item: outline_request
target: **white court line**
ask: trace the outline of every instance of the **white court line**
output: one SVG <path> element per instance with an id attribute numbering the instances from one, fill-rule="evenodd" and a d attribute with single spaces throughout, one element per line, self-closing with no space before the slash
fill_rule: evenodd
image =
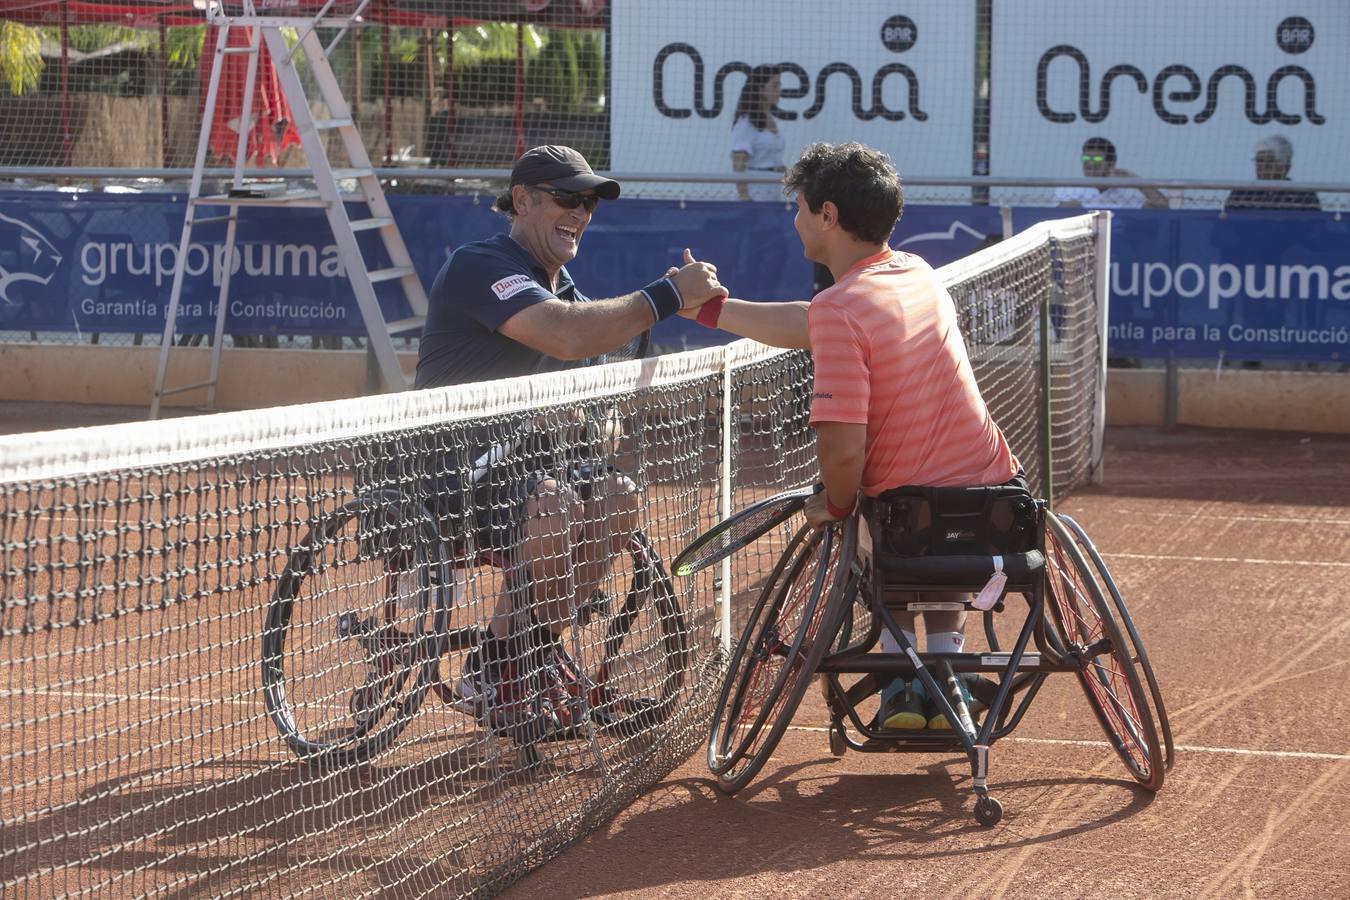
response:
<path id="1" fill-rule="evenodd" d="M 142 702 L 165 702 L 207 704 L 224 704 L 257 706 L 258 699 L 185 697 L 157 694 L 127 695 L 102 692 L 81 692 L 26 688 L 22 689 L 0 689 L 0 697 L 18 697 L 26 694 L 88 699 L 99 699 Z M 1302 751 L 1260 750 L 1239 748 L 1209 747 L 1190 745 L 1176 745 L 1176 750 L 1186 752 L 1237 755 L 1270 758 L 1283 758 L 1334 761 L 1350 761 L 1350 754 L 1338 754 Z M 1095 741 L 1008 737 L 1003 741 L 1021 743 L 1087 747 L 1105 750 L 1111 747 L 1106 741 Z M 825 733 L 830 729 L 823 727 L 790 725 L 789 730 Z"/>
<path id="2" fill-rule="evenodd" d="M 255 699 L 218 698 L 196 697 L 192 696 L 186 697 L 153 693 L 132 695 L 102 692 L 70 691 L 33 688 L 21 688 L 19 689 L 0 689 L 0 698 L 19 697 L 26 695 L 52 696 L 77 699 L 109 700 L 123 702 L 157 702 L 206 705 L 213 704 L 226 704 L 256 706 L 259 701 Z"/>
<path id="3" fill-rule="evenodd" d="M 1193 516 L 1189 513 L 1159 512 L 1148 510 L 1147 515 L 1159 518 L 1165 517 L 1212 520 L 1224 522 L 1250 522 L 1279 524 L 1326 525 L 1350 527 L 1350 520 L 1326 518 L 1243 515 L 1201 514 Z"/>
<path id="4" fill-rule="evenodd" d="M 1288 560 L 1253 558 L 1192 556 L 1125 553 L 1111 552 L 1102 555 L 1108 561 L 1115 559 L 1160 560 L 1169 561 L 1204 562 L 1291 566 L 1350 568 L 1350 562 L 1322 560 Z"/>
<path id="5" fill-rule="evenodd" d="M 1350 761 L 1350 754 L 1340 754 L 1303 751 L 1259 750 L 1239 748 L 1209 747 L 1190 745 L 1176 745 L 1176 751 L 1200 753 L 1227 754 L 1259 757 L 1303 759 L 1333 761 Z M 1002 740 L 1008 742 L 1089 747 L 1095 749 L 1108 750 L 1112 748 L 1106 741 L 1095 741 L 1007 737 Z M 827 733 L 829 728 L 821 727 L 791 725 L 790 730 Z"/>

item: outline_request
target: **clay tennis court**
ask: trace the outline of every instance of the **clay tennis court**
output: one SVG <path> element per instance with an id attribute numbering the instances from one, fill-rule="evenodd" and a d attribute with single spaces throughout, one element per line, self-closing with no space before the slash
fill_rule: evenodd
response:
<path id="1" fill-rule="evenodd" d="M 961 755 L 828 754 L 823 703 L 813 690 L 765 771 L 734 799 L 718 794 L 698 749 L 661 784 L 511 890 L 511 896 L 891 896 L 903 890 L 923 896 L 1095 897 L 1349 895 L 1350 871 L 1344 852 L 1350 725 L 1339 692 L 1350 621 L 1340 602 L 1350 551 L 1350 437 L 1250 432 L 1109 430 L 1105 486 L 1077 491 L 1057 508 L 1085 525 L 1103 551 L 1136 616 L 1165 693 L 1178 746 L 1178 763 L 1157 797 L 1136 789 L 1103 739 L 1073 676 L 1053 676 L 1014 737 L 994 747 L 990 787 L 1006 808 L 1003 823 L 989 831 L 973 823 L 968 764 Z M 497 785 L 498 750 L 472 739 L 472 724 L 432 700 L 393 751 L 369 766 L 327 774 L 297 765 L 258 706 L 255 603 L 244 615 L 220 612 L 199 623 L 190 605 L 118 620 L 109 642 L 90 647 L 81 629 L 59 633 L 64 654 L 15 659 L 5 686 L 14 722 L 35 721 L 47 738 L 35 763 L 50 768 L 32 786 L 46 802 L 80 800 L 75 821 L 56 816 L 3 831 L 13 847 L 71 832 L 73 842 L 35 847 L 23 865 L 96 860 L 30 886 L 130 895 L 150 886 L 209 894 L 265 883 L 284 895 L 352 886 L 390 896 L 411 895 L 471 868 L 477 842 L 531 835 L 547 822 L 532 815 L 539 785 Z M 576 804 L 592 780 L 581 748 L 563 743 L 550 748 L 544 794 L 550 804 Z M 152 671 L 136 659 L 142 627 L 178 635 L 186 642 Z M 27 688 L 73 679 L 81 697 L 62 704 Z M 706 611 L 693 623 L 700 642 L 712 640 Z M 199 763 L 185 765 L 176 741 L 186 737 Z M 62 771 L 84 771 L 93 781 L 68 781 Z"/>
<path id="2" fill-rule="evenodd" d="M 977 897 L 1350 897 L 1350 708 L 1342 689 L 1350 669 L 1350 615 L 1344 586 L 1350 573 L 1350 436 L 1196 430 L 1107 429 L 1106 485 L 1079 491 L 1057 507 L 1088 528 L 1130 603 L 1165 693 L 1177 746 L 1177 763 L 1157 796 L 1135 788 L 1102 736 L 1073 676 L 1053 676 L 1013 738 L 994 747 L 990 788 L 1003 802 L 1006 817 L 992 830 L 973 823 L 969 767 L 961 754 L 829 754 L 824 728 L 828 721 L 819 693 L 812 691 L 766 769 L 734 799 L 719 795 L 699 753 L 607 825 L 510 890 L 511 897 L 870 896 Z"/>

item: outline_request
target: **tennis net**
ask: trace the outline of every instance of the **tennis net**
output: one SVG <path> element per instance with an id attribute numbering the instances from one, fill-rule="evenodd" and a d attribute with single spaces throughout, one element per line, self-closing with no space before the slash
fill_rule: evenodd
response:
<path id="1" fill-rule="evenodd" d="M 123 895 L 470 896 L 494 893 L 567 847 L 671 771 L 703 740 L 729 641 L 783 537 L 775 533 L 723 566 L 675 582 L 662 563 L 727 511 L 814 478 L 808 356 L 743 342 L 720 348 L 481 385 L 279 409 L 0 438 L 0 697 L 0 892 L 7 896 Z M 1046 224 L 940 272 L 954 294 L 981 387 L 1035 483 L 1050 473 L 1057 494 L 1085 481 L 1099 456 L 1103 324 L 1095 218 Z M 553 474 L 569 485 L 547 509 L 529 505 L 520 486 Z M 486 651 L 494 611 L 510 624 L 495 656 Z M 598 545 L 615 552 L 607 570 Z"/>

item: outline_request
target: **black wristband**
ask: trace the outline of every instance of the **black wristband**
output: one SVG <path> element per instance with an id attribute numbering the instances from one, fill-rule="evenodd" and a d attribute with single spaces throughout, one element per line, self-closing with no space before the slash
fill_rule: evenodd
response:
<path id="1" fill-rule="evenodd" d="M 654 316 L 658 322 L 678 313 L 683 305 L 681 295 L 671 279 L 663 278 L 648 285 L 640 290 L 651 306 Z"/>

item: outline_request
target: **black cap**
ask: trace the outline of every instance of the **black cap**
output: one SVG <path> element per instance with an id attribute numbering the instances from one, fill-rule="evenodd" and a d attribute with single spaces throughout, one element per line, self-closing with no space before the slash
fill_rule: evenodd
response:
<path id="1" fill-rule="evenodd" d="M 530 149 L 518 159 L 513 167 L 510 184 L 529 186 L 547 184 L 564 191 L 577 193 L 593 189 L 600 198 L 607 200 L 618 199 L 620 192 L 619 182 L 596 175 L 582 155 L 572 148 L 558 145 L 546 145 Z"/>

